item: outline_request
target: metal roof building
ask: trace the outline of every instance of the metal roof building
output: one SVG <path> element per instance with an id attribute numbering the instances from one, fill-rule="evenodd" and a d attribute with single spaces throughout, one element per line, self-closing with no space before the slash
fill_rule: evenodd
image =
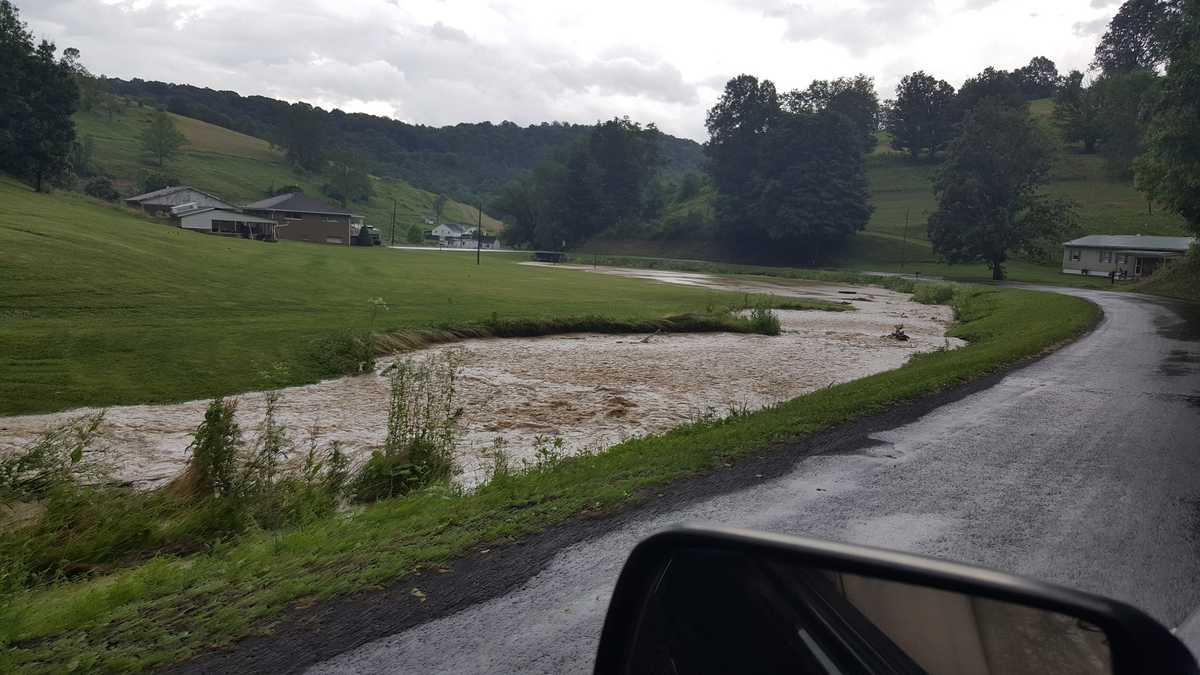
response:
<path id="1" fill-rule="evenodd" d="M 1107 276 L 1114 275 L 1118 278 L 1138 278 L 1150 275 L 1167 260 L 1184 256 L 1197 239 L 1185 237 L 1138 235 L 1089 235 L 1064 243 L 1063 273 L 1090 276 Z"/>

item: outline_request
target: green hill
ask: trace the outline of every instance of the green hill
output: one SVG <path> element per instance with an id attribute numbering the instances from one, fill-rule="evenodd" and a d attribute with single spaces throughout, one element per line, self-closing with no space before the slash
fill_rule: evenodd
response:
<path id="1" fill-rule="evenodd" d="M 553 270 L 517 265 L 522 256 L 499 253 L 484 255 L 480 266 L 466 253 L 324 246 L 294 242 L 267 243 L 188 232 L 76 193 L 39 194 L 13 180 L 0 178 L 0 415 L 63 409 L 78 406 L 183 400 L 312 381 L 344 371 L 346 340 L 371 328 L 377 331 L 475 324 L 496 319 L 539 319 L 607 315 L 622 319 L 645 319 L 686 312 L 703 312 L 715 295 L 706 291 L 598 275 L 565 275 Z M 389 306 L 374 317 L 369 298 L 382 298 Z"/>
<path id="2" fill-rule="evenodd" d="M 188 142 L 163 171 L 178 177 L 181 181 L 238 203 L 255 201 L 268 195 L 269 190 L 289 185 L 301 186 L 311 196 L 320 197 L 321 177 L 295 171 L 286 162 L 281 151 L 263 140 L 191 118 L 171 115 Z M 113 178 L 124 194 L 136 192 L 137 177 L 142 170 L 152 168 L 142 153 L 140 137 L 154 111 L 149 107 L 131 105 L 111 116 L 96 112 L 80 112 L 75 117 L 78 137 L 94 139 L 95 161 L 101 172 Z M 367 217 L 367 221 L 389 237 L 393 203 L 392 198 L 396 200 L 398 243 L 409 226 L 416 224 L 425 227 L 422 219 L 432 215 L 435 194 L 414 188 L 403 181 L 387 178 L 372 178 L 374 194 L 367 203 L 353 202 L 349 208 Z M 445 220 L 475 223 L 478 216 L 477 208 L 450 201 L 442 213 Z M 496 231 L 502 224 L 484 214 L 484 230 Z"/>

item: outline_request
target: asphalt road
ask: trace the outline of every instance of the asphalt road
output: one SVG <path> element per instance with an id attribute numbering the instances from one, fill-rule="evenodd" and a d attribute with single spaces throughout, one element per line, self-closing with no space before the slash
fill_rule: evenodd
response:
<path id="1" fill-rule="evenodd" d="M 1200 604 L 1200 309 L 1139 296 L 1081 290 L 1071 292 L 1101 304 L 1106 317 L 1092 334 L 1044 359 L 1012 372 L 992 386 L 938 408 L 911 423 L 871 435 L 874 444 L 850 453 L 816 455 L 799 460 L 785 475 L 741 490 L 633 520 L 616 530 L 561 550 L 543 570 L 508 594 L 362 646 L 311 668 L 312 673 L 564 673 L 590 670 L 608 598 L 625 555 L 642 536 L 674 523 L 716 524 L 875 545 L 992 567 L 1115 597 L 1140 607 L 1170 626 L 1181 624 Z"/>

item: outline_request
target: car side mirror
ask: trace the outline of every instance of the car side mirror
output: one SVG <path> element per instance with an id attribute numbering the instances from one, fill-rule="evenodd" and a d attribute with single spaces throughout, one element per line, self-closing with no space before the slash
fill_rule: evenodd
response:
<path id="1" fill-rule="evenodd" d="M 595 673 L 863 673 L 997 675 L 1049 673 L 1068 675 L 1128 675 L 1134 673 L 1198 673 L 1197 663 L 1187 648 L 1170 632 L 1141 611 L 1112 600 L 996 572 L 904 554 L 848 545 L 728 530 L 676 529 L 650 536 L 635 548 L 622 570 L 606 616 L 595 667 Z"/>

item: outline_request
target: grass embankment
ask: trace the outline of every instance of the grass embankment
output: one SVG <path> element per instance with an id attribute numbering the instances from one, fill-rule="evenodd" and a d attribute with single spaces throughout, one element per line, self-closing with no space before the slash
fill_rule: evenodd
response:
<path id="1" fill-rule="evenodd" d="M 658 320 L 666 316 L 710 314 L 743 301 L 740 295 L 591 274 L 564 274 L 556 270 L 520 265 L 518 256 L 485 255 L 476 267 L 474 257 L 458 253 L 352 248 L 283 242 L 271 244 L 185 232 L 132 214 L 129 210 L 70 193 L 38 194 L 14 182 L 0 178 L 0 415 L 60 410 L 74 407 L 175 401 L 310 382 L 342 373 L 352 365 L 351 339 L 370 329 L 379 334 L 433 329 L 483 331 L 499 327 L 501 335 L 543 324 L 544 332 L 562 329 L 567 321 L 592 331 L 602 319 L 614 323 Z M 370 298 L 383 298 L 389 309 L 376 312 Z"/>
<path id="2" fill-rule="evenodd" d="M 94 139 L 95 161 L 102 173 L 115 179 L 124 193 L 134 193 L 139 173 L 144 170 L 160 170 L 200 189 L 212 192 L 236 204 L 252 202 L 266 197 L 268 189 L 294 185 L 303 188 L 306 194 L 321 199 L 322 177 L 295 171 L 287 164 L 281 151 L 265 141 L 198 120 L 171 114 L 172 119 L 188 141 L 179 154 L 162 169 L 150 165 L 142 151 L 140 136 L 152 114 L 152 109 L 131 104 L 123 111 L 110 116 L 95 112 L 82 112 L 75 115 L 78 137 Z M 396 199 L 397 243 L 402 243 L 409 226 L 416 225 L 428 229 L 422 218 L 433 215 L 434 194 L 416 188 L 403 181 L 387 178 L 372 178 L 374 194 L 367 202 L 352 203 L 349 208 L 380 229 L 386 240 L 391 236 L 392 197 Z M 477 223 L 478 209 L 450 200 L 443 211 L 443 220 Z M 484 213 L 484 230 L 495 231 L 501 224 Z"/>
<path id="3" fill-rule="evenodd" d="M 0 668 L 9 671 L 113 671 L 142 669 L 173 662 L 270 627 L 271 620 L 294 603 L 305 604 L 397 581 L 417 571 L 442 565 L 486 542 L 515 539 L 583 513 L 607 513 L 645 499 L 654 487 L 725 464 L 914 398 L 976 378 L 1035 355 L 1090 328 L 1100 313 L 1093 305 L 1072 297 L 978 287 L 921 291 L 933 298 L 951 293 L 960 321 L 949 333 L 970 342 L 964 349 L 918 355 L 902 368 L 815 392 L 768 409 L 724 420 L 699 422 L 664 434 L 627 441 L 603 453 L 553 462 L 522 474 L 503 476 L 468 496 L 436 487 L 289 530 L 259 535 L 182 559 L 167 556 L 101 577 L 22 592 L 5 599 L 0 612 Z"/>

